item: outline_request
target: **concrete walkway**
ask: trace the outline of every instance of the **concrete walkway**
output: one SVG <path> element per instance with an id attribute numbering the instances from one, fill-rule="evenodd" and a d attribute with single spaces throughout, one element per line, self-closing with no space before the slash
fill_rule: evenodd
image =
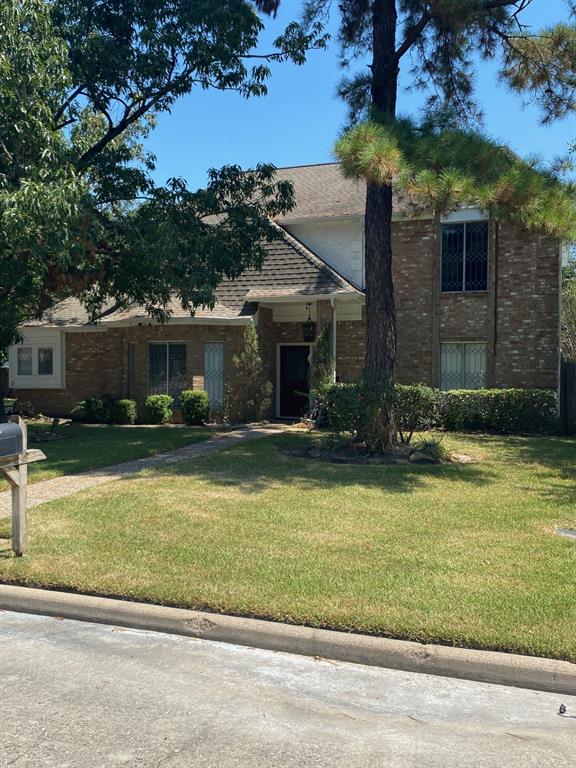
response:
<path id="1" fill-rule="evenodd" d="M 2 611 L 0 615 L 0 766 L 23 768 L 291 768 L 561 768 L 576 764 L 576 697 L 567 696 L 344 663 L 160 634 Z M 566 707 L 565 715 L 558 714 L 561 703 Z"/>
<path id="2" fill-rule="evenodd" d="M 187 460 L 191 458 L 216 452 L 234 445 L 283 431 L 283 424 L 258 427 L 244 427 L 209 439 L 205 441 L 173 450 L 111 466 L 98 468 L 74 475 L 66 475 L 29 485 L 28 492 L 28 509 L 47 502 L 72 495 L 82 490 L 135 475 L 145 469 L 160 467 Z M 5 491 L 0 494 L 0 517 L 11 515 L 11 491 Z"/>

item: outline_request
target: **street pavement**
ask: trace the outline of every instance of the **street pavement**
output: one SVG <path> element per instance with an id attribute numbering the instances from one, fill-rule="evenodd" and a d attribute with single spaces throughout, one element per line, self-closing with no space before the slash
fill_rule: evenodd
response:
<path id="1" fill-rule="evenodd" d="M 576 765 L 576 698 L 546 693 L 329 661 L 176 636 L 0 611 L 0 765 L 21 768 L 103 768 L 110 766 L 174 768 L 310 768 L 314 767 L 371 768 L 544 768 Z M 564 716 L 557 714 L 561 703 L 567 707 Z"/>

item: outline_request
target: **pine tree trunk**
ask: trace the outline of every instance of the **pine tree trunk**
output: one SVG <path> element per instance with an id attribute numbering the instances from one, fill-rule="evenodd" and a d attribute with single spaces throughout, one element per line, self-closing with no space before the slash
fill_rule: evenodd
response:
<path id="1" fill-rule="evenodd" d="M 392 207 L 392 187 L 368 183 L 366 201 L 365 228 L 366 310 L 366 335 L 365 380 L 369 395 L 369 425 L 365 436 L 371 452 L 383 451 L 395 442 L 396 433 L 391 402 L 395 379 L 396 333 L 394 290 L 392 276 L 392 245 L 391 241 Z M 375 116 L 391 120 L 395 118 L 398 74 L 398 63 L 395 55 L 396 27 L 397 22 L 395 0 L 373 0 L 373 54 L 371 96 Z"/>

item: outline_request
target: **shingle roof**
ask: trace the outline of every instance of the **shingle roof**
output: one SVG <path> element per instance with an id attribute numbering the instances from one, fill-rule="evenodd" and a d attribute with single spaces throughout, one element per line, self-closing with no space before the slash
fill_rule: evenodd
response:
<path id="1" fill-rule="evenodd" d="M 246 301 L 255 300 L 257 295 L 267 291 L 282 291 L 281 295 L 293 295 L 299 292 L 309 295 L 356 294 L 360 291 L 295 238 L 278 226 L 280 238 L 264 245 L 268 254 L 261 271 L 248 270 L 239 278 L 233 281 L 224 281 L 217 290 L 217 297 L 223 304 L 240 309 Z"/>
<path id="2" fill-rule="evenodd" d="M 357 181 L 345 178 L 338 163 L 324 163 L 320 164 L 279 168 L 276 172 L 276 180 L 288 180 L 293 183 L 295 194 L 295 209 L 278 219 L 282 222 L 288 222 L 299 219 L 350 216 L 364 216 L 366 191 L 365 181 Z M 406 196 L 396 192 L 394 196 L 394 214 L 401 214 L 409 209 L 411 203 Z"/>
<path id="3" fill-rule="evenodd" d="M 89 316 L 88 312 L 82 303 L 77 298 L 67 298 L 45 311 L 41 318 L 29 320 L 26 324 L 28 326 L 45 326 L 72 327 L 85 325 L 89 323 Z M 109 301 L 104 304 L 100 317 L 105 317 L 114 310 L 117 305 L 115 301 Z"/>
<path id="4" fill-rule="evenodd" d="M 216 305 L 211 309 L 198 308 L 193 317 L 224 321 L 254 314 L 257 308 L 255 302 L 280 297 L 303 297 L 315 295 L 329 296 L 338 294 L 361 295 L 360 291 L 280 226 L 276 225 L 279 239 L 264 244 L 267 255 L 261 271 L 248 270 L 235 280 L 225 280 L 216 290 Z M 40 320 L 32 321 L 27 325 L 57 326 L 66 327 L 87 325 L 89 321 L 88 313 L 77 299 L 70 298 L 59 303 L 46 312 Z M 104 324 L 148 318 L 145 310 L 136 304 L 123 308 L 109 301 L 99 319 Z M 169 307 L 172 317 L 179 318 L 190 317 L 190 313 L 182 308 L 175 297 Z"/>

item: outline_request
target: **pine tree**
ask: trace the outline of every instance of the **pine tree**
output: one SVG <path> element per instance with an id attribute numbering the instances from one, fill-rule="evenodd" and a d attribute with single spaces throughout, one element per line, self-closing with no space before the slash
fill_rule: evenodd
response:
<path id="1" fill-rule="evenodd" d="M 226 420 L 231 421 L 250 422 L 262 419 L 266 414 L 271 402 L 272 386 L 267 378 L 260 352 L 258 335 L 254 325 L 247 325 L 244 331 L 241 350 L 233 357 L 232 372 L 226 388 L 224 410 Z"/>
<path id="2" fill-rule="evenodd" d="M 532 0 L 341 0 L 340 40 L 344 65 L 358 56 L 371 55 L 370 71 L 343 81 L 339 91 L 349 104 L 353 132 L 338 143 L 337 151 L 349 176 L 362 176 L 367 182 L 365 222 L 366 309 L 367 338 L 365 372 L 371 410 L 369 443 L 372 450 L 381 450 L 393 443 L 395 438 L 391 393 L 395 382 L 396 330 L 391 241 L 393 204 L 392 183 L 404 183 L 413 192 L 432 202 L 437 211 L 473 199 L 499 214 L 515 211 L 520 224 L 549 233 L 569 233 L 575 231 L 571 188 L 565 189 L 556 177 L 534 163 L 523 164 L 504 151 L 497 152 L 478 132 L 469 133 L 470 126 L 481 124 L 481 114 L 474 97 L 473 80 L 477 65 L 501 55 L 500 80 L 540 105 L 544 123 L 567 114 L 576 108 L 576 26 L 560 24 L 534 34 L 523 25 L 523 14 Z M 413 85 L 430 91 L 429 113 L 444 116 L 434 127 L 429 119 L 421 126 L 398 125 L 397 96 L 400 70 L 410 56 Z M 481 174 L 458 166 L 463 156 L 472 157 L 473 141 L 491 150 L 503 171 L 483 186 Z M 317 20 L 329 13 L 330 0 L 310 0 L 304 4 L 307 20 Z M 426 134 L 433 140 L 424 154 L 411 150 L 424 149 Z M 561 206 L 561 215 L 554 215 L 554 202 Z"/>

